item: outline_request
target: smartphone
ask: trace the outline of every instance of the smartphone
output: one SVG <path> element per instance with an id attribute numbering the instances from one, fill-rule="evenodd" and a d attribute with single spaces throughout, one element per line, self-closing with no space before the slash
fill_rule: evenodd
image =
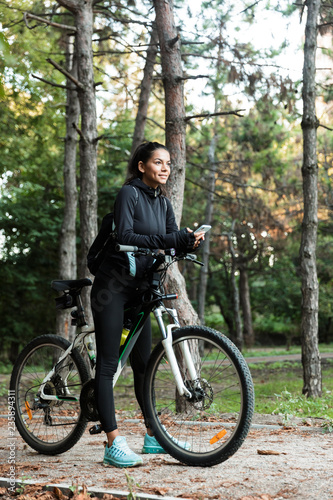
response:
<path id="1" fill-rule="evenodd" d="M 205 233 L 209 231 L 211 229 L 211 225 L 202 225 L 197 229 L 196 228 L 195 233 L 201 232 L 205 232 Z"/>

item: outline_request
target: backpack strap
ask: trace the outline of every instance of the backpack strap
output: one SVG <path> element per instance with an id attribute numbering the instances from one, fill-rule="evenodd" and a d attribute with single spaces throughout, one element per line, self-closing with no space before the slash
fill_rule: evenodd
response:
<path id="1" fill-rule="evenodd" d="M 137 189 L 133 186 L 132 186 L 135 192 L 135 206 L 137 205 L 139 196 L 138 193 Z M 114 216 L 112 223 L 112 233 L 115 233 L 116 229 L 115 221 L 115 217 Z"/>
<path id="2" fill-rule="evenodd" d="M 134 190 L 136 195 L 136 200 L 135 198 L 136 204 L 137 206 L 138 200 L 138 193 L 137 189 L 133 186 L 132 186 Z"/>

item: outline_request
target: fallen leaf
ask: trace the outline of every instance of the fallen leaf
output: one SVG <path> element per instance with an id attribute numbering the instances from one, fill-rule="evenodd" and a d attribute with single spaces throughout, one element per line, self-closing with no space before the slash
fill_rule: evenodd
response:
<path id="1" fill-rule="evenodd" d="M 53 490 L 54 493 L 57 499 L 62 500 L 64 500 L 66 498 L 64 494 L 62 492 L 58 487 L 54 487 Z"/>
<path id="2" fill-rule="evenodd" d="M 154 493 L 160 495 L 164 496 L 169 490 L 169 488 L 154 488 Z"/>
<path id="3" fill-rule="evenodd" d="M 257 450 L 257 453 L 260 455 L 274 455 L 287 454 L 285 453 L 284 453 L 272 450 Z"/>

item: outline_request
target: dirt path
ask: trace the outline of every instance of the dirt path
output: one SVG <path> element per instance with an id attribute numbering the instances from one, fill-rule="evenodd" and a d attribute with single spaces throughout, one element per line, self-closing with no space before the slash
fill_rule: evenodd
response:
<path id="1" fill-rule="evenodd" d="M 187 498 L 193 500 L 225 499 L 232 500 L 280 500 L 284 499 L 307 500 L 333 500 L 333 435 L 323 433 L 319 420 L 307 421 L 308 427 L 301 427 L 305 424 L 300 419 L 293 422 L 294 425 L 287 429 L 282 427 L 282 417 L 266 415 L 255 415 L 252 428 L 245 442 L 238 452 L 227 461 L 211 468 L 190 467 L 183 465 L 167 455 L 144 455 L 144 466 L 125 470 L 102 466 L 104 436 L 90 436 L 88 430 L 74 448 L 62 455 L 51 457 L 40 455 L 26 445 L 16 431 L 14 440 L 15 468 L 15 476 L 17 480 L 27 479 L 38 485 L 59 484 L 86 486 L 91 490 L 112 491 L 114 496 L 105 496 L 105 500 L 110 500 L 115 497 L 124 499 L 127 497 L 118 492 L 128 492 L 128 479 L 126 473 L 135 480 L 138 498 Z M 7 462 L 11 457 L 13 439 L 9 434 L 8 418 L 4 417 L 6 409 L 4 398 L 0 398 L 0 446 L 0 497 L 7 498 L 11 464 Z M 140 454 L 145 430 L 139 419 L 129 419 L 125 413 L 119 413 L 117 417 L 121 431 L 127 438 L 129 445 Z M 26 487 L 24 493 L 16 500 L 27 500 L 31 498 L 65 500 L 61 495 L 48 497 L 36 488 Z M 248 358 L 248 362 L 264 362 L 281 361 L 282 356 L 272 358 Z M 283 356 L 287 360 L 299 361 L 298 355 Z M 7 383 L 9 376 L 3 376 L 2 383 Z M 322 357 L 333 357 L 333 352 Z M 82 497 L 78 500 L 88 500 Z"/>
<path id="2" fill-rule="evenodd" d="M 319 427 L 292 427 L 288 429 L 281 428 L 278 417 L 256 415 L 254 425 L 241 449 L 227 461 L 211 468 L 189 467 L 181 464 L 167 455 L 144 455 L 144 466 L 126 470 L 139 486 L 137 492 L 161 496 L 187 498 L 195 500 L 216 499 L 268 500 L 293 499 L 333 500 L 333 460 L 332 435 L 324 434 Z M 61 483 L 85 485 L 89 488 L 129 491 L 124 470 L 102 466 L 103 446 L 103 436 L 90 436 L 87 430 L 83 437 L 75 447 L 61 456 L 49 457 L 38 454 L 27 446 L 16 433 L 15 448 L 16 470 L 16 479 L 29 478 L 37 484 Z M 141 450 L 144 432 L 144 426 L 140 421 L 119 415 L 118 420 L 130 446 L 137 452 Z M 0 476 L 6 479 L 10 472 L 8 461 L 10 451 L 9 447 L 8 422 L 3 417 L 0 421 Z M 24 499 L 38 497 L 30 494 L 27 490 Z M 2 487 L 0 494 L 6 492 Z"/>

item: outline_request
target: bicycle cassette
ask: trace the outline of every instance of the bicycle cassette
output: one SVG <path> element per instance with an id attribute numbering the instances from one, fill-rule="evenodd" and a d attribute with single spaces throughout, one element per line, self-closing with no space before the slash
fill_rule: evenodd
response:
<path id="1" fill-rule="evenodd" d="M 91 379 L 85 383 L 82 388 L 80 396 L 80 406 L 83 414 L 85 418 L 89 421 L 99 421 L 99 416 L 96 405 L 95 394 L 95 379 Z"/>

